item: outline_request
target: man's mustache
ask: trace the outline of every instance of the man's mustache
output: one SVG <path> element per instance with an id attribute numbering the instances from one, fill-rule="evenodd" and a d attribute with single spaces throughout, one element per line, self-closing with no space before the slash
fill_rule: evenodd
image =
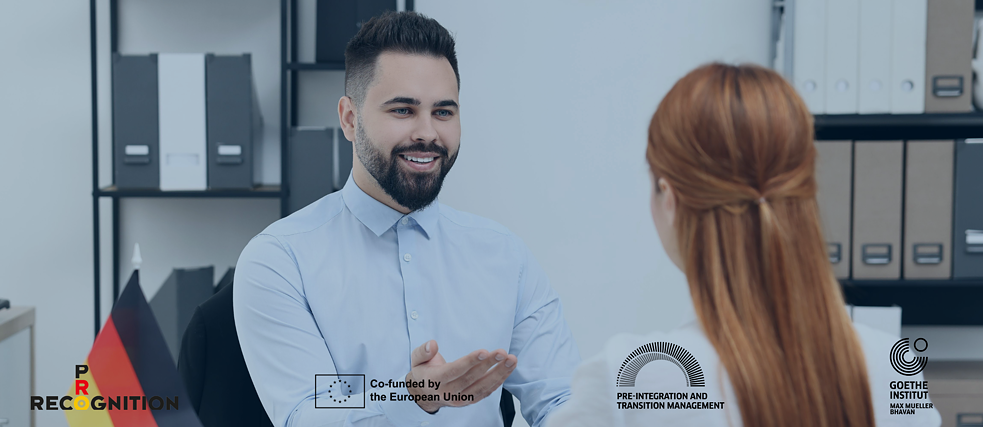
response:
<path id="1" fill-rule="evenodd" d="M 406 146 L 398 146 L 393 149 L 391 153 L 393 157 L 405 152 L 428 152 L 438 154 L 444 157 L 448 157 L 448 152 L 446 148 L 433 143 L 426 143 L 419 142 Z"/>

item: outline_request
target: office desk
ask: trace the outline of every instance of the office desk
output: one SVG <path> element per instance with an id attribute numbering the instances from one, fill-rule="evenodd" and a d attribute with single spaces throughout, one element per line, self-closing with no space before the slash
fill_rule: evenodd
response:
<path id="1" fill-rule="evenodd" d="M 28 404 L 30 396 L 34 395 L 34 334 L 35 312 L 33 307 L 15 306 L 0 311 L 0 385 L 0 427 L 35 426 L 34 415 Z"/>

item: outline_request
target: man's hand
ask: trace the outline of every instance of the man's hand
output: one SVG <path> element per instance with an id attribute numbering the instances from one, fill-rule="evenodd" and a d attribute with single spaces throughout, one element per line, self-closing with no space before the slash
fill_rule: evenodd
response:
<path id="1" fill-rule="evenodd" d="M 446 406 L 461 407 L 480 401 L 500 387 L 515 368 L 517 364 L 517 357 L 501 349 L 490 352 L 483 349 L 475 351 L 448 364 L 439 353 L 436 341 L 431 340 L 412 351 L 411 357 L 412 371 L 406 375 L 406 379 L 426 384 L 439 381 L 441 397 L 444 393 L 469 395 L 473 396 L 473 400 L 461 401 L 444 401 L 440 399 L 434 401 L 416 400 L 417 404 L 428 413 L 434 413 L 440 408 Z M 415 396 L 438 393 L 424 388 L 408 388 L 409 392 Z"/>

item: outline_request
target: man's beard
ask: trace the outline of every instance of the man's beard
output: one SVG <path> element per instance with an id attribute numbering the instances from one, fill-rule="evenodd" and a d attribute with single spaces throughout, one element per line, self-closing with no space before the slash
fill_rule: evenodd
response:
<path id="1" fill-rule="evenodd" d="M 385 192 L 395 201 L 402 206 L 414 211 L 421 209 L 431 204 L 436 198 L 440 191 L 444 179 L 455 162 L 458 152 L 449 157 L 447 149 L 432 142 L 427 143 L 419 142 L 406 146 L 398 146 L 394 147 L 387 160 L 381 150 L 376 149 L 367 136 L 363 127 L 358 123 L 356 127 L 356 135 L 355 150 L 359 159 Z M 438 170 L 427 173 L 415 173 L 404 170 L 399 165 L 399 154 L 404 152 L 428 152 L 440 155 L 440 166 Z"/>

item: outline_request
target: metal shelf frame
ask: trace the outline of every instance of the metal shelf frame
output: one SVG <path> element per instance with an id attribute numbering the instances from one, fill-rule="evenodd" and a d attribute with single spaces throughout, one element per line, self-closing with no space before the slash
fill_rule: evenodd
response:
<path id="1" fill-rule="evenodd" d="M 112 205 L 113 302 L 118 298 L 120 290 L 120 203 L 123 198 L 213 198 L 280 199 L 280 216 L 286 216 L 289 187 L 287 169 L 288 149 L 287 138 L 289 134 L 287 104 L 290 98 L 288 91 L 287 54 L 288 0 L 280 0 L 281 9 L 280 102 L 281 132 L 280 144 L 281 162 L 281 185 L 261 186 L 246 190 L 164 191 L 156 189 L 119 189 L 112 185 L 99 188 L 99 126 L 98 56 L 99 46 L 97 38 L 98 31 L 97 0 L 89 0 L 92 135 L 93 266 L 94 329 L 96 336 L 101 328 L 101 279 L 100 198 L 110 198 Z M 110 55 L 118 52 L 118 0 L 109 0 Z M 290 5 L 295 10 L 296 0 L 291 0 Z M 295 29 L 292 35 L 296 37 Z"/>
<path id="2" fill-rule="evenodd" d="M 288 216 L 289 178 L 288 169 L 290 129 L 297 126 L 298 96 L 298 85 L 297 72 L 344 71 L 344 62 L 312 63 L 294 62 L 298 59 L 297 0 L 280 0 L 280 124 L 281 184 L 277 186 L 261 186 L 248 190 L 163 191 L 154 189 L 118 189 L 113 185 L 99 188 L 98 79 L 97 0 L 89 0 L 92 132 L 92 174 L 94 283 L 93 287 L 94 309 L 94 327 L 96 336 L 101 328 L 100 213 L 100 198 L 110 198 L 112 203 L 113 289 L 113 301 L 117 299 L 120 291 L 119 263 L 120 253 L 120 200 L 126 198 L 240 198 L 259 199 L 280 198 L 280 217 Z M 118 0 L 109 0 L 110 53 L 118 52 Z M 405 10 L 414 11 L 414 0 L 405 0 Z"/>

